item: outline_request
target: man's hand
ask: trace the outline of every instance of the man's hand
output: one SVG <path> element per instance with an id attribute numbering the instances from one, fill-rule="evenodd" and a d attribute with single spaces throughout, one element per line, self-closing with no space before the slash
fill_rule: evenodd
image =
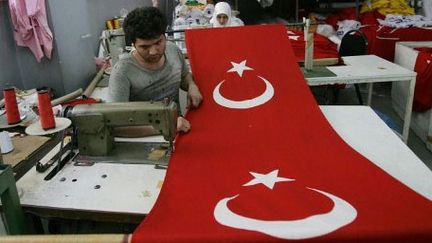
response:
<path id="1" fill-rule="evenodd" d="M 197 108 L 200 104 L 203 98 L 197 86 L 194 82 L 190 82 L 187 96 L 188 98 L 188 105 L 192 105 L 193 108 Z"/>
<path id="2" fill-rule="evenodd" d="M 178 117 L 177 120 L 177 131 L 180 132 L 184 132 L 184 133 L 188 132 L 191 128 L 190 122 L 189 121 L 182 117 Z"/>

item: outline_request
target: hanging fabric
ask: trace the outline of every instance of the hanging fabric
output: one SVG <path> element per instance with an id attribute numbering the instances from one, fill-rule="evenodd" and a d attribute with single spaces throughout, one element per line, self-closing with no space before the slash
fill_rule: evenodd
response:
<path id="1" fill-rule="evenodd" d="M 53 43 L 53 35 L 48 25 L 45 6 L 45 0 L 9 0 L 9 7 L 11 16 L 12 26 L 14 33 L 14 38 L 18 46 L 28 47 L 32 52 L 39 63 L 45 55 L 49 60 L 51 58 Z"/>

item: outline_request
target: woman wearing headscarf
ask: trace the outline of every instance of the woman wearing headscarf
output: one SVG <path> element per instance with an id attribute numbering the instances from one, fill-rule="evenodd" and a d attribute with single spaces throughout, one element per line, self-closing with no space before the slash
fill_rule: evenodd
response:
<path id="1" fill-rule="evenodd" d="M 244 25 L 243 21 L 231 15 L 231 8 L 229 4 L 225 2 L 220 2 L 215 5 L 215 8 L 213 16 L 209 23 L 213 24 L 213 27 L 221 27 L 238 26 L 242 26 Z"/>

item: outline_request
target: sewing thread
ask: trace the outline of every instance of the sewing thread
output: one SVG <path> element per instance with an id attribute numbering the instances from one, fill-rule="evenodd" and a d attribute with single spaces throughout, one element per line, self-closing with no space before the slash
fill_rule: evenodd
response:
<path id="1" fill-rule="evenodd" d="M 49 92 L 45 90 L 43 90 L 38 92 L 38 105 L 40 122 L 41 126 L 44 130 L 48 130 L 54 128 L 55 128 L 55 121 L 52 109 L 50 95 L 49 97 Z"/>
<path id="2" fill-rule="evenodd" d="M 15 89 L 13 88 L 5 88 L 3 92 L 5 102 L 5 106 L 7 119 L 9 125 L 17 124 L 17 123 L 21 122 L 20 114 L 19 111 L 16 98 Z"/>

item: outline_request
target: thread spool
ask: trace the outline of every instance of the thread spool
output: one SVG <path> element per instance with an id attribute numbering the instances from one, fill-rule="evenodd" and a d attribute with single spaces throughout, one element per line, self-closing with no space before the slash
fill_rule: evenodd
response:
<path id="1" fill-rule="evenodd" d="M 114 29 L 114 25 L 112 20 L 107 20 L 106 22 L 106 26 L 108 30 L 113 30 Z"/>
<path id="2" fill-rule="evenodd" d="M 49 94 L 49 92 L 45 90 L 43 90 L 38 92 L 38 105 L 40 121 L 41 127 L 45 130 L 47 130 L 55 128 L 55 121 L 52 109 L 51 102 Z"/>
<path id="3" fill-rule="evenodd" d="M 118 29 L 122 27 L 121 26 L 120 19 L 118 18 L 114 19 L 113 20 L 113 25 L 114 29 Z"/>
<path id="4" fill-rule="evenodd" d="M 20 114 L 19 111 L 16 99 L 15 89 L 13 88 L 5 88 L 3 92 L 5 102 L 5 106 L 7 119 L 9 125 L 17 124 L 17 123 L 21 122 Z"/>
<path id="5" fill-rule="evenodd" d="M 1 154 L 6 154 L 12 151 L 14 148 L 13 144 L 8 132 L 7 131 L 4 131 L 0 132 L 0 148 Z"/>

